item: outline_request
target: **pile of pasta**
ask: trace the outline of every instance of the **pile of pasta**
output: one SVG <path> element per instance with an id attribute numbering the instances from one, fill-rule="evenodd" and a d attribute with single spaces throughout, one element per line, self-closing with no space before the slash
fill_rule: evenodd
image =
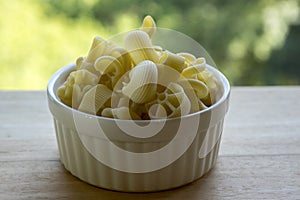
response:
<path id="1" fill-rule="evenodd" d="M 156 25 L 151 16 L 146 16 L 140 29 L 128 32 L 124 40 L 124 47 L 119 46 L 110 41 L 104 39 L 96 36 L 86 57 L 79 57 L 76 61 L 76 70 L 71 72 L 64 83 L 58 88 L 57 95 L 63 103 L 75 109 L 91 114 L 110 118 L 142 120 L 179 117 L 205 109 L 215 103 L 219 86 L 219 82 L 212 72 L 207 69 L 206 60 L 202 57 L 197 58 L 193 55 L 189 53 L 173 53 L 158 46 L 153 45 L 151 38 L 156 30 Z"/>

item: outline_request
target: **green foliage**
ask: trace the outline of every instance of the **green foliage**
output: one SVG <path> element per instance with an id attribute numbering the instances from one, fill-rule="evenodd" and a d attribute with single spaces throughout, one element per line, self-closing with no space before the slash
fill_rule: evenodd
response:
<path id="1" fill-rule="evenodd" d="M 219 1 L 193 0 L 189 1 L 175 0 L 154 1 L 128 0 L 119 1 L 103 0 L 23 0 L 21 1 L 0 1 L 0 77 L 0 89 L 44 89 L 51 75 L 62 66 L 75 61 L 77 57 L 85 55 L 94 36 L 98 35 L 106 38 L 113 34 L 139 27 L 143 17 L 148 14 L 152 15 L 156 20 L 158 26 L 177 30 L 195 39 L 211 54 L 220 70 L 226 74 L 234 85 L 247 85 L 300 84 L 300 54 L 299 50 L 300 42 L 299 22 L 300 18 L 300 0 L 271 0 L 239 1 L 231 0 Z"/>

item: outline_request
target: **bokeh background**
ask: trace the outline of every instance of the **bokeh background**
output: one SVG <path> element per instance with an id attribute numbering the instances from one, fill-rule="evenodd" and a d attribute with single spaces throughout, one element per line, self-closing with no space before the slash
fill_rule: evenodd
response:
<path id="1" fill-rule="evenodd" d="M 28 90 L 45 89 L 48 81 L 52 74 L 64 65 L 74 62 L 77 57 L 86 55 L 94 36 L 98 35 L 107 38 L 112 35 L 139 27 L 144 16 L 149 14 L 154 17 L 158 26 L 173 29 L 188 35 L 197 41 L 210 53 L 220 70 L 229 78 L 232 85 L 300 85 L 300 0 L 256 0 L 248 1 L 226 0 L 192 0 L 188 1 L 178 0 L 151 1 L 135 0 L 114 1 L 110 0 L 18 0 L 14 1 L 0 0 L 0 90 Z"/>

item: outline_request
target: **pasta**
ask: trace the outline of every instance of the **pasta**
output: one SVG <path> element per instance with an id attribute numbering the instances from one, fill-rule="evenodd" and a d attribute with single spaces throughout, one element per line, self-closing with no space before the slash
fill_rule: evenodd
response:
<path id="1" fill-rule="evenodd" d="M 148 16 L 145 17 L 142 24 L 141 30 L 147 33 L 149 36 L 150 37 L 154 34 L 156 30 L 156 26 L 155 22 L 152 17 L 148 15 Z"/>
<path id="2" fill-rule="evenodd" d="M 177 82 L 179 79 L 181 75 L 176 69 L 175 71 L 175 69 L 163 64 L 156 64 L 156 65 L 158 72 L 158 84 L 165 86 L 169 84 L 171 82 Z"/>
<path id="3" fill-rule="evenodd" d="M 193 65 L 184 69 L 183 68 L 182 75 L 186 78 L 194 78 L 196 76 L 206 68 L 204 63 L 200 64 Z"/>
<path id="4" fill-rule="evenodd" d="M 204 98 L 208 95 L 208 89 L 206 85 L 202 82 L 198 80 L 194 79 L 183 79 L 179 81 L 178 80 L 178 85 L 179 84 L 184 88 L 192 88 L 195 92 L 197 96 L 199 99 Z"/>
<path id="5" fill-rule="evenodd" d="M 129 71 L 131 69 L 132 65 L 132 61 L 128 51 L 127 51 L 123 48 L 116 46 L 117 47 L 113 47 L 109 50 L 108 55 L 109 55 L 116 58 L 121 64 L 124 70 L 125 71 Z"/>
<path id="6" fill-rule="evenodd" d="M 155 50 L 153 46 L 150 38 L 148 34 L 143 31 L 139 30 L 138 30 L 130 32 L 125 38 L 124 41 L 124 46 L 129 52 L 131 56 L 134 63 L 138 64 L 143 61 L 148 60 L 153 61 L 151 62 L 157 63 L 159 58 L 159 57 Z"/>
<path id="7" fill-rule="evenodd" d="M 153 45 L 151 39 L 156 31 L 156 26 L 155 22 L 151 16 L 146 16 L 140 29 L 128 32 L 124 39 L 123 47 L 119 46 L 108 40 L 98 37 L 94 38 L 87 55 L 78 57 L 76 61 L 76 70 L 70 73 L 66 80 L 57 90 L 57 95 L 63 103 L 82 112 L 105 117 L 122 119 L 127 120 L 143 120 L 178 117 L 199 111 L 204 109 L 216 102 L 219 92 L 219 84 L 218 80 L 211 71 L 207 69 L 206 61 L 204 57 L 200 57 L 196 58 L 193 54 L 186 52 L 174 53 L 166 50 L 157 44 Z"/>
<path id="8" fill-rule="evenodd" d="M 180 53 L 177 53 L 177 55 L 178 55 L 185 58 L 187 61 L 187 62 L 192 63 L 196 61 L 196 57 L 192 54 L 184 52 Z"/>
<path id="9" fill-rule="evenodd" d="M 148 110 L 150 111 L 149 113 L 150 117 L 155 118 L 163 118 L 166 116 L 171 118 L 174 117 L 179 117 L 179 116 L 188 114 L 190 111 L 190 102 L 183 89 L 179 84 L 175 83 L 170 83 L 168 87 L 163 91 L 157 94 L 159 96 L 155 100 L 147 104 Z"/>
<path id="10" fill-rule="evenodd" d="M 207 86 L 209 90 L 209 92 L 208 96 L 202 99 L 201 99 L 205 104 L 205 105 L 209 106 L 213 104 L 216 100 L 216 98 L 218 90 L 218 82 L 216 78 L 216 77 L 213 76 L 212 72 L 211 72 L 206 69 L 204 71 L 198 74 L 197 75 L 197 79 L 203 81 Z"/>
<path id="11" fill-rule="evenodd" d="M 78 108 L 78 110 L 82 111 L 87 113 L 96 115 L 110 98 L 111 98 L 112 92 L 111 90 L 104 85 L 100 84 L 97 84 L 97 85 L 88 90 L 83 97 L 81 102 Z"/>
<path id="12" fill-rule="evenodd" d="M 95 62 L 94 67 L 100 74 L 100 83 L 102 83 L 106 85 L 111 89 L 113 89 L 114 86 L 120 77 L 124 74 L 124 70 L 121 63 L 120 63 L 118 59 L 112 56 L 100 56 Z"/>
<path id="13" fill-rule="evenodd" d="M 104 54 L 108 45 L 109 45 L 107 41 L 104 39 L 99 37 L 95 37 L 94 39 L 91 47 L 87 57 L 86 60 L 86 62 L 93 63 L 99 56 Z"/>
<path id="14" fill-rule="evenodd" d="M 141 119 L 139 115 L 138 115 L 134 112 L 133 112 L 127 107 L 121 107 L 117 108 L 105 108 L 102 112 L 102 116 L 112 118 L 117 118 L 127 120 L 133 119 L 134 120 L 139 120 Z"/>
<path id="15" fill-rule="evenodd" d="M 185 58 L 179 55 L 177 55 L 173 53 L 166 51 L 165 51 L 160 58 L 159 63 L 161 63 L 168 66 L 173 68 L 179 72 L 181 72 L 183 69 L 185 65 Z"/>
<path id="16" fill-rule="evenodd" d="M 62 102 L 69 106 L 76 108 L 78 107 L 79 103 L 80 102 L 83 95 L 90 87 L 96 85 L 98 82 L 98 77 L 92 73 L 85 69 L 81 69 L 76 71 L 71 72 L 64 84 L 58 88 L 58 92 L 57 93 L 58 97 L 62 100 Z"/>
<path id="17" fill-rule="evenodd" d="M 155 96 L 157 85 L 158 74 L 156 66 L 153 62 L 149 61 L 143 61 L 130 71 L 129 75 L 130 79 L 129 83 L 125 84 L 122 90 L 123 94 L 130 98 L 133 102 L 138 103 L 145 103 L 151 101 Z"/>

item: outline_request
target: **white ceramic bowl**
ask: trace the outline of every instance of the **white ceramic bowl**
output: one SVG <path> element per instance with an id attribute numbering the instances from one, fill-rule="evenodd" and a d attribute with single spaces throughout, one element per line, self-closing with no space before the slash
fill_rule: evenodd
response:
<path id="1" fill-rule="evenodd" d="M 164 190 L 181 186 L 199 178 L 209 171 L 214 165 L 217 159 L 225 115 L 228 109 L 229 103 L 230 86 L 225 76 L 213 67 L 207 67 L 221 80 L 222 94 L 216 103 L 207 109 L 183 117 L 164 120 L 144 121 L 134 121 L 105 118 L 84 113 L 73 109 L 63 104 L 56 95 L 57 88 L 63 84 L 70 72 L 75 70 L 75 64 L 70 64 L 55 73 L 49 82 L 47 90 L 49 107 L 54 119 L 57 140 L 61 161 L 67 170 L 80 179 L 93 185 L 112 190 L 132 192 L 144 192 Z M 129 131 L 141 132 L 142 137 L 135 137 Z M 149 129 L 155 130 L 158 134 L 149 134 Z"/>

